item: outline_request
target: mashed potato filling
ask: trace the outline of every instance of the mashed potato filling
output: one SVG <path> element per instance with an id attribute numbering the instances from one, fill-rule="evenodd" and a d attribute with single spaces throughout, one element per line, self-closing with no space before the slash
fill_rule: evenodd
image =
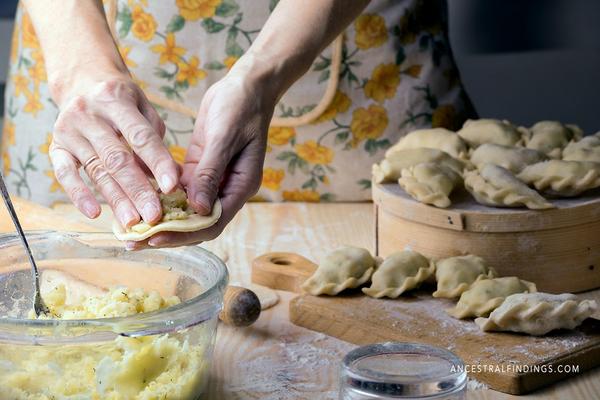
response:
<path id="1" fill-rule="evenodd" d="M 212 338 L 213 327 L 204 324 L 179 333 L 135 338 L 121 337 L 109 342 L 54 346 L 20 346 L 0 344 L 0 399 L 69 400 L 123 400 L 178 399 L 185 400 L 198 399 L 205 385 L 208 371 L 205 351 Z M 80 299 L 72 304 L 66 304 L 67 292 L 64 285 L 59 285 L 43 296 L 51 312 L 39 318 L 71 319 L 121 317 L 163 309 L 179 303 L 179 298 L 175 296 L 164 298 L 156 291 L 146 292 L 140 289 L 115 288 L 104 294 Z"/>
<path id="2" fill-rule="evenodd" d="M 190 215 L 194 213 L 193 209 L 189 206 L 186 193 L 182 189 L 178 189 L 170 194 L 159 193 L 163 214 L 162 222 L 188 219 Z M 129 230 L 138 233 L 143 233 L 149 230 L 153 226 L 143 221 L 133 226 Z"/>

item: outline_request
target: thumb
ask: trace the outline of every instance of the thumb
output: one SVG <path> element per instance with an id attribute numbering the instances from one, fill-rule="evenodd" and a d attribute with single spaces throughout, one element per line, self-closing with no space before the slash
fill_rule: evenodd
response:
<path id="1" fill-rule="evenodd" d="M 188 198 L 193 209 L 198 213 L 202 215 L 206 215 L 210 213 L 213 205 L 218 196 L 219 188 L 228 164 L 231 160 L 231 152 L 219 145 L 208 143 L 202 151 L 201 156 L 196 166 L 193 171 L 188 184 Z"/>

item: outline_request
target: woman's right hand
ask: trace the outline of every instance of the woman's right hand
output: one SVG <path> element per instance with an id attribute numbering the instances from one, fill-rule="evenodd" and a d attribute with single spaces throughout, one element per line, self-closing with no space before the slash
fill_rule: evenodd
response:
<path id="1" fill-rule="evenodd" d="M 165 130 L 165 125 L 140 88 L 125 74 L 116 74 L 102 79 L 87 81 L 78 85 L 76 90 L 64 91 L 59 104 L 60 112 L 54 127 L 53 138 L 49 153 L 56 177 L 75 206 L 89 218 L 96 218 L 101 212 L 100 205 L 79 174 L 79 167 L 83 168 L 93 184 L 112 209 L 118 221 L 126 228 L 140 221 L 140 216 L 145 222 L 156 223 L 163 216 L 159 196 L 148 179 L 147 170 L 155 177 L 159 187 L 165 193 L 170 192 L 179 185 L 179 169 L 162 140 Z"/>

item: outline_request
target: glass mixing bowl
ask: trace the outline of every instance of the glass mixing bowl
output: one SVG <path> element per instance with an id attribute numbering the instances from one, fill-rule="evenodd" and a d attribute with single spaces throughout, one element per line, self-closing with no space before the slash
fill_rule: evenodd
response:
<path id="1" fill-rule="evenodd" d="M 200 248 L 157 249 L 129 252 L 111 234 L 42 232 L 28 232 L 28 240 L 41 272 L 42 294 L 60 283 L 67 288 L 67 300 L 80 296 L 92 296 L 114 287 L 142 288 L 147 291 L 158 291 L 163 297 L 175 295 L 181 299 L 181 303 L 167 309 L 117 318 L 66 320 L 31 320 L 26 317 L 32 306 L 33 290 L 30 268 L 18 237 L 13 234 L 0 235 L 0 399 L 199 399 L 206 386 L 215 341 L 218 314 L 222 308 L 223 297 L 228 278 L 226 266 L 218 257 Z"/>

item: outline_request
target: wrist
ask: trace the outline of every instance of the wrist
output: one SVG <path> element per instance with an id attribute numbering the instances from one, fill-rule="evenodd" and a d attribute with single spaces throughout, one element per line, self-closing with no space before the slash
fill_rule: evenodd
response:
<path id="1" fill-rule="evenodd" d="M 239 77 L 251 85 L 258 88 L 269 97 L 273 100 L 275 105 L 288 89 L 305 71 L 299 63 L 295 63 L 288 59 L 276 56 L 263 51 L 258 51 L 251 48 L 236 62 L 229 73 L 229 75 Z"/>

